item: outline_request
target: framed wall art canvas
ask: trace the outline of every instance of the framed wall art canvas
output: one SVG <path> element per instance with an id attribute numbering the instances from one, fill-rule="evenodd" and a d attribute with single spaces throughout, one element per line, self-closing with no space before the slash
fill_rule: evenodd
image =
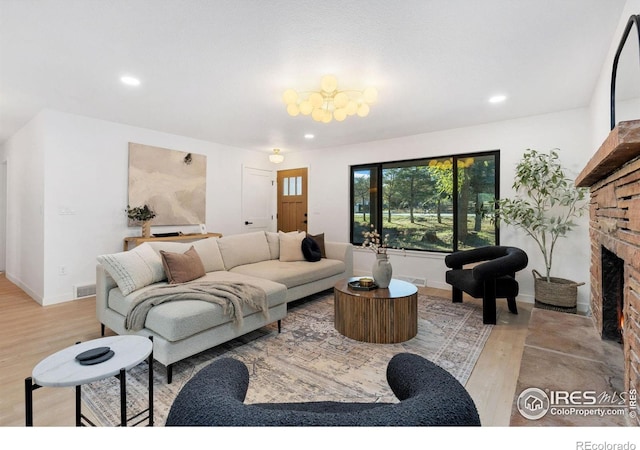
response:
<path id="1" fill-rule="evenodd" d="M 157 214 L 151 223 L 156 226 L 173 225 L 188 225 L 206 223 L 206 156 L 184 151 L 173 150 L 157 147 L 134 143 L 129 143 L 129 171 L 128 204 L 132 207 L 147 205 Z"/>

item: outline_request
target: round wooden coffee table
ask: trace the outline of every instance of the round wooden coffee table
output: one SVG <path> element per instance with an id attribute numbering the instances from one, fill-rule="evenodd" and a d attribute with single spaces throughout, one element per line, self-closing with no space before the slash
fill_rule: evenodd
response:
<path id="1" fill-rule="evenodd" d="M 416 336 L 417 332 L 417 287 L 410 283 L 395 279 L 391 280 L 389 287 L 384 289 L 380 288 L 368 291 L 356 290 L 350 287 L 348 283 L 359 278 L 339 280 L 334 287 L 334 324 L 337 331 L 346 336 L 355 340 L 372 343 L 397 343 L 406 341 Z"/>

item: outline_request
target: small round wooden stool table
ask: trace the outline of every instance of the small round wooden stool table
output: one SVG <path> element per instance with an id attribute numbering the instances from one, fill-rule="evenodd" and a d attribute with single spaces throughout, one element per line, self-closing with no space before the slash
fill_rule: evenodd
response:
<path id="1" fill-rule="evenodd" d="M 337 331 L 346 336 L 355 340 L 372 343 L 398 343 L 406 341 L 416 336 L 417 332 L 417 287 L 410 283 L 395 279 L 391 280 L 388 288 L 379 288 L 367 291 L 354 289 L 349 286 L 349 281 L 359 280 L 357 278 L 339 280 L 334 287 L 334 324 Z"/>

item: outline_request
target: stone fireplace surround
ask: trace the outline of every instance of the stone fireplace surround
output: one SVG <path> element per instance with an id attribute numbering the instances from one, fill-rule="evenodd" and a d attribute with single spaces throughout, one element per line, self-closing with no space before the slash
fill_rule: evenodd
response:
<path id="1" fill-rule="evenodd" d="M 580 187 L 588 187 L 590 191 L 590 225 L 589 229 L 591 252 L 590 275 L 591 290 L 590 301 L 593 324 L 600 335 L 603 331 L 603 309 L 606 313 L 607 306 L 603 307 L 602 254 L 610 252 L 622 260 L 623 273 L 622 278 L 623 294 L 622 299 L 624 326 L 622 334 L 623 342 L 625 392 L 635 389 L 640 394 L 640 120 L 619 122 L 577 178 L 575 184 Z"/>

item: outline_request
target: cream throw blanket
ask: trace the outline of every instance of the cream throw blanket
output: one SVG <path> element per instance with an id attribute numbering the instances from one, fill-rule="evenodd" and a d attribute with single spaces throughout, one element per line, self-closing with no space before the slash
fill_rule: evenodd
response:
<path id="1" fill-rule="evenodd" d="M 266 302 L 266 294 L 263 289 L 249 284 L 239 282 L 201 281 L 203 282 L 192 281 L 188 283 L 173 285 L 163 285 L 147 290 L 134 299 L 125 319 L 125 329 L 133 331 L 138 331 L 144 328 L 147 315 L 152 307 L 169 301 L 186 300 L 201 300 L 217 304 L 223 307 L 223 312 L 228 315 L 238 326 L 242 326 L 243 318 L 242 308 L 244 304 L 258 311 L 262 311 L 268 318 L 268 308 Z"/>

